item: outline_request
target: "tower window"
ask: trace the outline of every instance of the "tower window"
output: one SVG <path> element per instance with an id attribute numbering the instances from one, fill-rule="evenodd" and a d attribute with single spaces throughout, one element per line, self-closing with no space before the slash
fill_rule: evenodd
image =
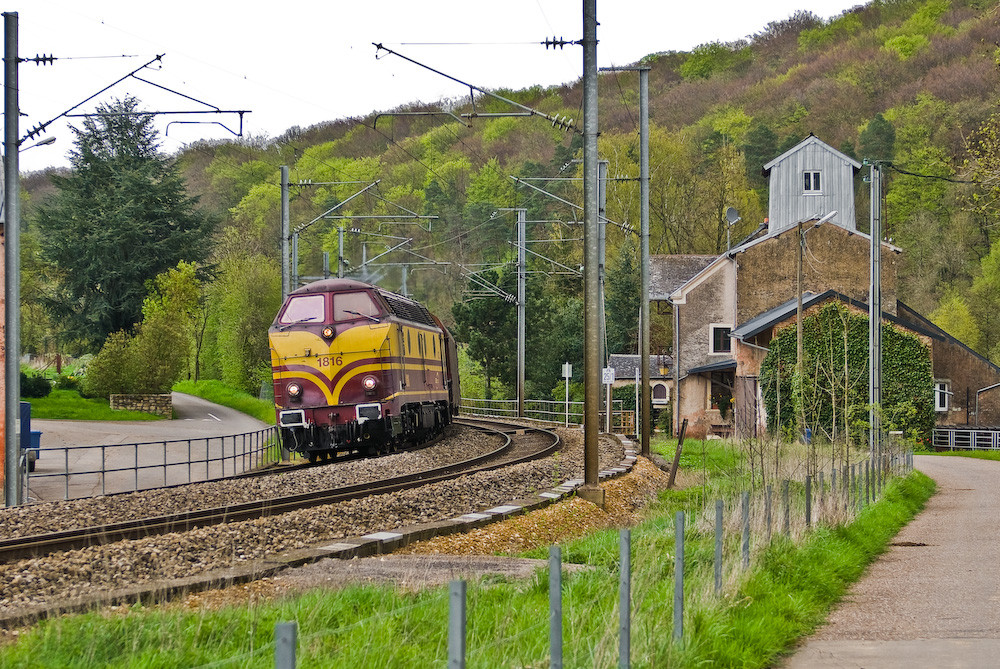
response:
<path id="1" fill-rule="evenodd" d="M 821 172 L 817 171 L 806 171 L 804 174 L 804 192 L 809 193 L 821 193 Z"/>

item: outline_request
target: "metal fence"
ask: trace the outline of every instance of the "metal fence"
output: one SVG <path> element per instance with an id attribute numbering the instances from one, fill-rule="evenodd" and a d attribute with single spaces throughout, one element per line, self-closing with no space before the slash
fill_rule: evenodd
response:
<path id="1" fill-rule="evenodd" d="M 553 400 L 525 400 L 524 402 L 524 414 L 523 418 L 568 426 L 583 424 L 584 402 L 569 402 Z M 470 398 L 462 398 L 460 411 L 465 415 L 491 417 L 518 417 L 518 400 L 490 400 Z M 635 411 L 624 411 L 622 400 L 612 400 L 611 431 L 620 434 L 635 434 Z M 602 427 L 606 422 L 606 414 L 602 410 L 599 415 Z"/>
<path id="2" fill-rule="evenodd" d="M 177 440 L 107 445 L 47 447 L 38 447 L 34 471 L 24 468 L 24 490 L 28 501 L 66 500 L 227 478 L 276 462 L 281 456 L 276 427 L 270 426 L 261 430 L 233 435 Z"/>
<path id="3" fill-rule="evenodd" d="M 981 427 L 960 426 L 936 428 L 933 431 L 932 445 L 936 450 L 1000 450 L 1000 428 L 994 427 Z"/>

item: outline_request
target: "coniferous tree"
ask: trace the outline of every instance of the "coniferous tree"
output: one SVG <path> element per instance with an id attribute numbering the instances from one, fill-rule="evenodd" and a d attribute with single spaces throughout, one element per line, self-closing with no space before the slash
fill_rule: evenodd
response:
<path id="1" fill-rule="evenodd" d="M 65 336 L 96 350 L 109 334 L 130 328 L 141 318 L 143 300 L 147 294 L 147 281 L 182 261 L 198 261 L 205 258 L 207 237 L 213 222 L 195 208 L 196 202 L 186 194 L 185 184 L 172 162 L 159 152 L 159 136 L 153 125 L 153 116 L 139 111 L 139 100 L 129 97 L 99 106 L 97 116 L 86 118 L 81 129 L 75 129 L 75 147 L 70 154 L 72 169 L 70 176 L 52 176 L 58 194 L 38 211 L 37 221 L 41 233 L 43 258 L 57 270 L 58 280 L 48 308 L 65 330 Z"/>

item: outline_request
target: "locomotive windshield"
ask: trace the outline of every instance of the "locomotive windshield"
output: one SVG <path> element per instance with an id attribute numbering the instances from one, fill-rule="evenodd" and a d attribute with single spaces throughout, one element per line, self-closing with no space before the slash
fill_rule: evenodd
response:
<path id="1" fill-rule="evenodd" d="M 369 293 L 365 292 L 346 292 L 344 293 L 334 293 L 333 298 L 333 306 L 334 318 L 335 322 L 354 320 L 361 318 L 377 321 L 381 313 L 377 305 Z"/>
<path id="2" fill-rule="evenodd" d="M 321 294 L 311 294 L 291 297 L 286 308 L 278 321 L 283 324 L 293 324 L 307 322 L 321 323 L 325 321 L 325 296 Z"/>

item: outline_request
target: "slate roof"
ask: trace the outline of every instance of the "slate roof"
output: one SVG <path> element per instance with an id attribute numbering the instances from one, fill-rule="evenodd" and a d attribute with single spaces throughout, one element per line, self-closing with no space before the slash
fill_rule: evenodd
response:
<path id="1" fill-rule="evenodd" d="M 797 299 L 792 299 L 749 320 L 735 328 L 731 333 L 731 338 L 743 340 L 750 338 L 794 316 L 797 310 Z M 868 311 L 867 303 L 852 299 L 832 289 L 819 294 L 815 294 L 807 292 L 803 293 L 803 310 L 815 304 L 821 303 L 831 299 L 838 299 L 843 302 L 866 312 Z M 882 315 L 884 320 L 889 322 L 934 339 L 943 340 L 942 332 L 938 332 L 922 323 L 916 323 L 898 317 L 884 311 Z"/>
<path id="2" fill-rule="evenodd" d="M 719 257 L 715 255 L 653 255 L 650 260 L 650 301 L 666 301 L 672 293 L 682 286 L 711 263 Z"/>
<path id="3" fill-rule="evenodd" d="M 615 379 L 634 380 L 640 359 L 639 354 L 611 354 L 609 358 L 609 366 L 615 369 Z M 649 355 L 649 375 L 651 379 L 667 379 L 672 378 L 672 373 L 660 373 L 659 356 Z M 673 366 L 673 358 L 665 355 L 665 366 L 669 371 Z"/>

